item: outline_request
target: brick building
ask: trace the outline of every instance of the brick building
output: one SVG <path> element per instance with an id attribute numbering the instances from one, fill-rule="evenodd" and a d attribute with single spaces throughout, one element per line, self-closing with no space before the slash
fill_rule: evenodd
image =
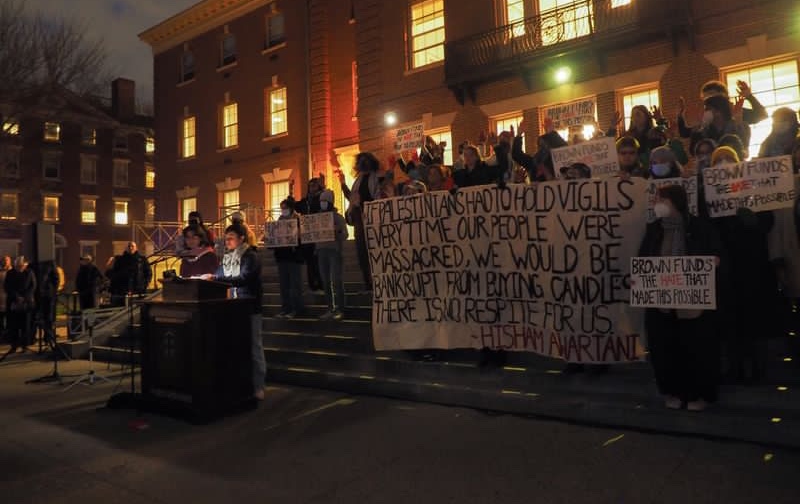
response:
<path id="1" fill-rule="evenodd" d="M 383 160 L 391 153 L 395 127 L 422 122 L 427 133 L 451 145 L 476 138 L 484 130 L 503 130 L 526 119 L 526 135 L 537 135 L 544 116 L 552 117 L 563 136 L 588 135 L 597 127 L 608 128 L 617 110 L 627 118 L 633 105 L 660 106 L 668 118 L 676 117 L 679 97 L 686 96 L 690 123 L 702 113 L 698 90 L 706 80 L 721 79 L 734 93 L 736 80 L 746 80 L 770 112 L 779 106 L 800 107 L 798 68 L 798 3 L 790 0 L 665 1 L 661 0 L 357 0 L 205 0 L 140 35 L 154 50 L 157 157 L 160 174 L 159 218 L 171 220 L 197 207 L 205 214 L 217 216 L 219 207 L 245 204 L 271 209 L 290 191 L 298 198 L 309 176 L 322 173 L 330 177 L 338 165 L 349 175 L 353 155 L 360 150 L 374 151 Z M 754 127 L 750 149 L 754 153 L 771 126 L 768 120 Z"/>
<path id="2" fill-rule="evenodd" d="M 152 159 L 154 148 L 151 117 L 138 115 L 135 111 L 135 83 L 126 79 L 117 79 L 112 84 L 112 99 L 109 105 L 97 100 L 82 99 L 66 90 L 53 91 L 35 104 L 15 109 L 24 111 L 18 117 L 3 117 L 3 133 L 0 137 L 0 254 L 14 256 L 22 253 L 23 225 L 38 222 L 53 223 L 55 228 L 56 262 L 64 267 L 68 283 L 73 281 L 81 254 L 92 253 L 101 269 L 107 258 L 122 251 L 133 236 L 134 221 L 153 220 L 155 204 L 155 166 Z"/>

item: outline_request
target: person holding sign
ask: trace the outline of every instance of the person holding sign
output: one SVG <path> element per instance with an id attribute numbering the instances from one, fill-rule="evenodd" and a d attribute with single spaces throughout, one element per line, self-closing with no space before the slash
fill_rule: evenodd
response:
<path id="1" fill-rule="evenodd" d="M 457 187 L 467 187 L 500 183 L 502 182 L 507 166 L 505 162 L 507 156 L 499 155 L 496 158 L 500 164 L 491 166 L 483 161 L 477 147 L 473 145 L 469 145 L 464 148 L 464 169 L 458 171 L 454 173 L 454 182 Z M 500 147 L 501 154 L 503 154 L 502 147 Z"/>
<path id="2" fill-rule="evenodd" d="M 320 212 L 333 212 L 335 240 L 327 242 L 320 242 L 316 244 L 316 250 L 319 268 L 322 278 L 322 285 L 324 289 L 328 305 L 328 311 L 319 318 L 322 320 L 332 319 L 337 320 L 342 320 L 345 301 L 343 275 L 343 257 L 342 253 L 343 245 L 348 236 L 347 226 L 343 216 L 339 214 L 334 205 L 334 194 L 329 190 L 325 190 L 319 196 Z"/>
<path id="3" fill-rule="evenodd" d="M 293 318 L 304 311 L 304 304 L 302 296 L 302 275 L 303 253 L 299 246 L 293 245 L 282 247 L 274 247 L 273 252 L 278 266 L 280 291 L 282 303 L 282 309 L 276 318 Z M 280 203 L 281 213 L 279 220 L 288 220 L 293 219 L 297 220 L 299 226 L 299 217 L 295 210 L 295 201 L 290 197 Z"/>
<path id="4" fill-rule="evenodd" d="M 685 404 L 689 411 L 701 411 L 717 398 L 718 384 L 719 349 L 714 327 L 716 311 L 678 309 L 648 308 L 645 315 L 645 324 L 650 358 L 659 391 L 664 396 L 666 408 L 679 409 Z M 659 187 L 655 212 L 658 220 L 648 225 L 638 256 L 651 257 L 674 256 L 713 256 L 719 258 L 722 254 L 722 246 L 717 234 L 708 220 L 692 216 L 688 209 L 688 198 L 684 189 L 677 185 Z"/>

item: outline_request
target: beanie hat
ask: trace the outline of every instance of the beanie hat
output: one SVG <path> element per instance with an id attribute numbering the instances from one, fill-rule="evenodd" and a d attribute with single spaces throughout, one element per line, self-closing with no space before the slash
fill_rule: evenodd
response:
<path id="1" fill-rule="evenodd" d="M 720 157 L 727 154 L 737 162 L 741 162 L 740 161 L 739 157 L 734 148 L 727 146 L 721 146 L 714 150 L 711 157 L 711 164 L 712 166 L 716 164 Z"/>

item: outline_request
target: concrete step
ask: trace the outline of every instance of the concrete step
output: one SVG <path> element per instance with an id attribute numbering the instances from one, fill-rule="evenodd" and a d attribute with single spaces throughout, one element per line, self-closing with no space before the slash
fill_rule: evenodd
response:
<path id="1" fill-rule="evenodd" d="M 373 349 L 371 338 L 366 338 L 355 336 L 350 336 L 320 332 L 321 333 L 304 333 L 292 331 L 271 331 L 262 333 L 263 347 L 276 347 L 308 350 L 341 351 L 353 353 L 371 353 Z"/>
<path id="2" fill-rule="evenodd" d="M 322 332 L 346 336 L 353 336 L 371 341 L 372 334 L 370 321 L 354 319 L 346 317 L 342 320 L 338 321 L 321 321 L 316 317 L 312 317 L 306 315 L 292 319 L 279 319 L 272 316 L 264 316 L 262 322 L 262 331 L 266 332 L 277 331 L 281 332 L 286 331 L 299 332 L 305 334 L 313 334 Z"/>
<path id="3" fill-rule="evenodd" d="M 314 318 L 318 318 L 328 311 L 328 307 L 323 296 L 314 296 L 311 303 L 306 302 L 303 317 Z M 343 312 L 347 318 L 369 321 L 371 314 L 371 307 L 367 306 L 349 306 L 344 309 Z M 274 316 L 281 312 L 281 303 L 273 304 L 262 304 L 262 313 L 267 316 Z"/>
<path id="4" fill-rule="evenodd" d="M 359 294 L 364 292 L 364 282 L 356 280 L 352 281 L 344 280 L 344 288 L 346 295 L 351 294 Z M 280 286 L 278 280 L 274 278 L 274 281 L 265 281 L 261 283 L 265 293 L 280 293 Z M 303 277 L 303 287 L 304 291 L 309 289 Z"/>
<path id="5" fill-rule="evenodd" d="M 372 303 L 372 299 L 371 294 L 362 294 L 357 291 L 353 292 L 345 292 L 345 307 L 367 308 L 371 309 Z M 281 298 L 279 290 L 265 290 L 262 301 L 266 305 L 281 305 Z M 306 287 L 303 294 L 303 300 L 307 305 L 314 304 L 320 304 L 325 303 L 325 296 L 322 294 L 314 294 Z"/>
<path id="6" fill-rule="evenodd" d="M 359 371 L 342 372 L 282 364 L 268 363 L 268 381 L 308 387 L 323 388 L 357 394 L 375 395 L 526 415 L 604 426 L 745 441 L 800 448 L 800 410 L 775 407 L 765 410 L 762 402 L 752 406 L 733 404 L 726 398 L 703 413 L 666 410 L 657 395 L 650 394 L 644 388 L 640 394 L 606 394 L 598 392 L 587 393 L 579 391 L 538 392 L 529 388 L 508 388 L 501 385 L 484 383 L 468 386 L 429 381 L 370 375 Z"/>

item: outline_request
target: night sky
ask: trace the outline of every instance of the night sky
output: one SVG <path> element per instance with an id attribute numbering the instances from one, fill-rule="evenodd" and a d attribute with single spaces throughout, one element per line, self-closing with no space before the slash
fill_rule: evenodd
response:
<path id="1" fill-rule="evenodd" d="M 25 5 L 31 10 L 38 10 L 45 15 L 64 16 L 77 21 L 87 28 L 89 36 L 93 38 L 102 38 L 108 46 L 109 68 L 115 76 L 130 78 L 136 81 L 138 99 L 143 103 L 152 103 L 152 53 L 149 46 L 138 39 L 138 34 L 195 4 L 201 0 L 25 0 Z"/>

